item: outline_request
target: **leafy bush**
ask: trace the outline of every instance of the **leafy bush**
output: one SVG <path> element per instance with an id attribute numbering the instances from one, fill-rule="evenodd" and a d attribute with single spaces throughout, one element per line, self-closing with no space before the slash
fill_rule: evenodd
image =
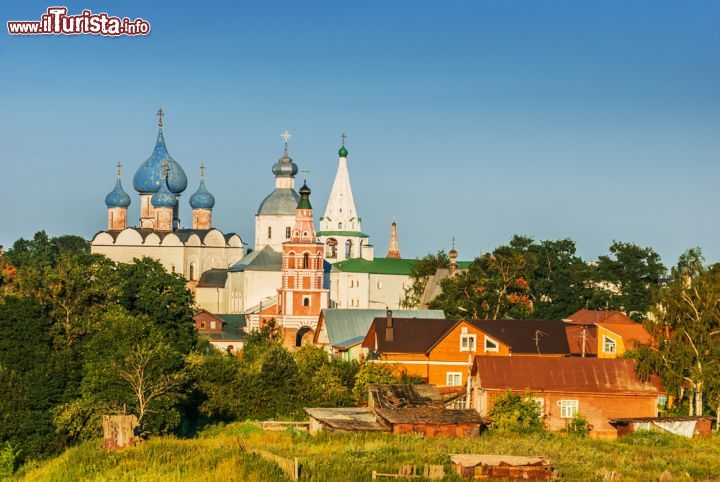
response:
<path id="1" fill-rule="evenodd" d="M 588 420 L 580 414 L 576 414 L 568 423 L 567 427 L 567 431 L 570 436 L 585 437 L 587 436 L 591 428 Z"/>
<path id="2" fill-rule="evenodd" d="M 368 384 L 378 383 L 385 384 L 400 383 L 400 380 L 387 365 L 378 363 L 365 362 L 359 366 L 361 367 L 355 377 L 355 384 L 352 391 L 354 397 L 357 402 L 362 405 L 367 404 L 368 398 Z"/>
<path id="3" fill-rule="evenodd" d="M 504 395 L 500 396 L 495 399 L 493 408 L 490 412 L 490 416 L 492 420 L 492 429 L 496 431 L 522 433 L 529 433 L 542 431 L 544 428 L 542 420 L 540 419 L 541 413 L 540 405 L 527 395 L 519 395 L 509 391 Z"/>
<path id="4" fill-rule="evenodd" d="M 14 473 L 17 468 L 20 454 L 19 451 L 8 442 L 6 442 L 4 447 L 0 451 L 0 480 L 9 479 Z"/>

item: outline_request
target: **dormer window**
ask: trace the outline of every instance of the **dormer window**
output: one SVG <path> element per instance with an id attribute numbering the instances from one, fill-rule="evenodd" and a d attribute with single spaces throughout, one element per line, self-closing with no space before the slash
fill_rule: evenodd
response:
<path id="1" fill-rule="evenodd" d="M 616 352 L 616 341 L 608 336 L 604 336 L 603 339 L 603 352 L 607 354 L 615 354 Z"/>
<path id="2" fill-rule="evenodd" d="M 485 346 L 484 351 L 487 352 L 498 352 L 499 346 L 498 348 L 498 343 L 486 336 L 485 337 Z"/>

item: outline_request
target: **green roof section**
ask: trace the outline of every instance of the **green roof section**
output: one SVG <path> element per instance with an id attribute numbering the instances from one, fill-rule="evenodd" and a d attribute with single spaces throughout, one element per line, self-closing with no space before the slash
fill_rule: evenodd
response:
<path id="1" fill-rule="evenodd" d="M 332 268 L 343 272 L 356 273 L 399 275 L 410 276 L 413 269 L 419 260 L 415 259 L 391 258 L 376 258 L 371 261 L 361 258 L 355 258 L 335 263 Z M 458 268 L 465 269 L 469 267 L 472 261 L 458 261 Z"/>
<path id="2" fill-rule="evenodd" d="M 385 309 L 323 309 L 322 313 L 330 344 L 337 347 L 346 348 L 360 343 L 365 337 L 375 317 L 385 317 L 387 312 Z M 446 318 L 443 310 L 392 310 L 393 317 L 407 318 L 434 319 Z"/>
<path id="3" fill-rule="evenodd" d="M 401 275 L 410 275 L 418 260 L 414 259 L 388 258 L 376 258 L 371 261 L 361 258 L 355 258 L 335 263 L 332 268 L 344 272 L 378 274 Z"/>
<path id="4" fill-rule="evenodd" d="M 357 231 L 348 231 L 332 230 L 327 231 L 321 231 L 317 232 L 317 236 L 340 236 L 353 237 L 368 238 L 369 236 L 363 232 Z"/>
<path id="5" fill-rule="evenodd" d="M 206 333 L 202 335 L 207 337 L 211 340 L 220 341 L 240 341 L 244 340 L 246 336 L 245 329 L 247 323 L 245 315 L 241 314 L 213 314 L 217 317 L 223 320 L 223 324 L 222 331 L 213 333 Z"/>

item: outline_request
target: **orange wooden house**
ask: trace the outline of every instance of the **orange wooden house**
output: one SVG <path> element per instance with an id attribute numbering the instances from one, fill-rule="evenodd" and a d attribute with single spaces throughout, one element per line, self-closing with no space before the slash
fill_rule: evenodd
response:
<path id="1" fill-rule="evenodd" d="M 583 309 L 571 315 L 565 320 L 568 340 L 573 355 L 578 356 L 605 358 L 614 358 L 621 357 L 628 350 L 642 344 L 649 344 L 654 341 L 642 324 L 631 319 L 620 311 L 592 310 Z"/>
<path id="2" fill-rule="evenodd" d="M 570 355 L 563 320 L 463 320 L 394 318 L 389 311 L 386 317 L 375 318 L 363 342 L 363 347 L 367 350 L 369 359 L 377 363 L 391 364 L 396 370 L 424 378 L 428 383 L 440 386 L 464 386 L 467 382 L 475 355 L 500 356 L 545 356 L 560 357 Z"/>

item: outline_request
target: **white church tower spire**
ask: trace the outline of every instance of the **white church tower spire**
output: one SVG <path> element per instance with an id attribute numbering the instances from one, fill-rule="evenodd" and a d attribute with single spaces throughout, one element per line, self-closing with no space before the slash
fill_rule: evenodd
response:
<path id="1" fill-rule="evenodd" d="M 342 144 L 338 152 L 339 159 L 337 171 L 324 216 L 320 218 L 320 230 L 318 234 L 325 245 L 325 256 L 328 262 L 332 263 L 362 256 L 363 247 L 367 245 L 367 235 L 362 232 L 361 219 L 358 215 L 353 197 L 347 163 L 348 151 L 345 145 L 346 134 L 341 134 Z"/>

